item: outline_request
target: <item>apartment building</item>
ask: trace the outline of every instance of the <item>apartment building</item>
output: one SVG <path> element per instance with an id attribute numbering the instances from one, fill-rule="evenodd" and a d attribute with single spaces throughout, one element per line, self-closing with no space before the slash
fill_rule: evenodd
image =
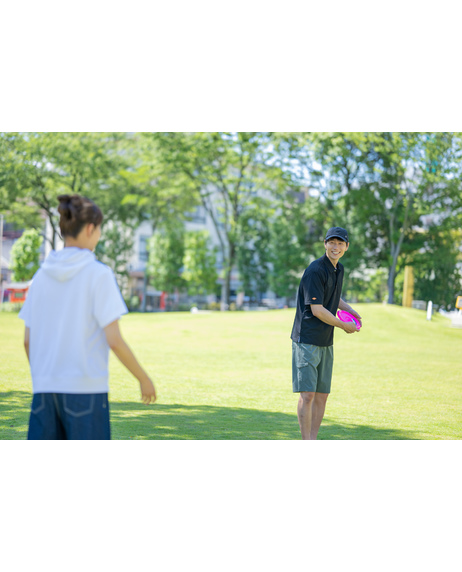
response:
<path id="1" fill-rule="evenodd" d="M 171 294 L 170 299 L 162 292 L 157 290 L 145 283 L 145 271 L 148 259 L 148 242 L 153 234 L 153 229 L 149 221 L 144 221 L 136 230 L 134 236 L 134 245 L 132 253 L 128 261 L 127 268 L 130 277 L 128 297 L 136 296 L 141 302 L 146 294 L 146 311 L 157 311 L 167 309 L 170 301 L 178 304 L 187 305 L 199 300 L 189 297 L 183 293 Z M 203 206 L 199 206 L 185 217 L 185 231 L 208 231 L 213 246 L 217 248 L 217 270 L 219 274 L 223 267 L 223 258 L 219 246 L 220 242 L 212 219 Z M 231 285 L 232 301 L 238 300 L 242 286 L 237 269 L 234 269 L 231 276 Z M 218 277 L 217 284 L 217 293 L 202 297 L 199 301 L 203 304 L 216 303 L 224 280 Z M 243 293 L 240 297 L 243 302 Z"/>

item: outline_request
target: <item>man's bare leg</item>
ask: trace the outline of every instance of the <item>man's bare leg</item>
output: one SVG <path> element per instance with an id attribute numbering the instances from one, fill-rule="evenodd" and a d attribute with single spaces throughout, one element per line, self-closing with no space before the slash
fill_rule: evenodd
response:
<path id="1" fill-rule="evenodd" d="M 315 393 L 312 408 L 312 413 L 310 435 L 310 440 L 316 440 L 320 426 L 324 416 L 327 401 L 329 394 L 325 393 Z"/>
<path id="2" fill-rule="evenodd" d="M 302 440 L 310 440 L 310 436 L 312 429 L 312 411 L 315 394 L 314 392 L 300 392 L 300 396 L 297 409 L 299 423 L 301 431 Z"/>

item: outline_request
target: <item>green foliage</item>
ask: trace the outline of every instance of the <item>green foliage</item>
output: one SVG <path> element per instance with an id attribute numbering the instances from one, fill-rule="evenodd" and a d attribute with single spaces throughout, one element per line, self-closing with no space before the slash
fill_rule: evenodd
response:
<path id="1" fill-rule="evenodd" d="M 239 259 L 245 280 L 248 266 L 245 253 L 239 252 L 246 247 L 246 241 L 241 231 L 245 228 L 241 221 L 249 210 L 254 210 L 256 205 L 264 195 L 268 198 L 276 196 L 286 182 L 285 174 L 280 168 L 272 163 L 271 143 L 273 134 L 269 132 L 197 132 L 191 133 L 161 132 L 147 135 L 154 140 L 159 151 L 159 155 L 174 177 L 184 182 L 188 189 L 192 189 L 212 219 L 220 244 L 225 276 L 223 295 L 223 302 L 229 303 L 231 271 Z"/>
<path id="2" fill-rule="evenodd" d="M 351 303 L 378 303 L 386 301 L 388 292 L 387 283 L 387 279 L 388 273 L 387 269 L 379 269 L 367 274 L 356 271 L 350 273 L 349 279 L 344 281 L 344 285 L 342 294 L 342 298 Z"/>
<path id="3" fill-rule="evenodd" d="M 185 240 L 182 278 L 186 282 L 188 293 L 194 295 L 208 294 L 214 292 L 216 288 L 217 273 L 216 268 L 216 253 L 211 247 L 208 231 L 190 231 L 185 234 Z"/>
<path id="4" fill-rule="evenodd" d="M 129 274 L 127 268 L 127 263 L 132 251 L 134 242 L 132 229 L 127 225 L 118 221 L 110 221 L 103 224 L 101 238 L 95 250 L 97 258 L 112 269 L 116 277 L 118 284 L 122 291 L 126 290 Z"/>
<path id="5" fill-rule="evenodd" d="M 326 213 L 326 223 L 334 223 L 348 228 L 352 237 L 350 249 L 348 255 L 353 267 L 364 264 L 371 268 L 389 267 L 388 302 L 395 302 L 395 280 L 399 273 L 403 257 L 409 257 L 420 249 L 420 238 L 414 229 L 423 227 L 422 216 L 440 214 L 452 228 L 458 228 L 461 209 L 460 179 L 461 143 L 460 134 L 452 133 L 405 132 L 377 132 L 359 133 L 337 132 L 331 133 L 293 134 L 285 139 L 292 157 L 304 164 L 310 183 L 318 192 Z"/>
<path id="6" fill-rule="evenodd" d="M 270 221 L 271 211 L 269 205 L 266 201 L 261 201 L 260 205 L 255 204 L 248 208 L 242 215 L 239 221 L 237 248 L 237 258 L 240 278 L 243 284 L 243 290 L 247 295 L 257 297 L 267 291 L 269 283 L 269 275 L 271 270 L 270 249 Z"/>
<path id="7" fill-rule="evenodd" d="M 279 297 L 284 297 L 288 300 L 295 298 L 296 292 L 303 272 L 310 262 L 324 253 L 322 241 L 322 223 L 316 210 L 318 202 L 306 192 L 297 193 L 289 191 L 281 202 L 270 227 L 270 241 L 269 250 L 272 269 L 269 278 L 269 284 L 272 291 Z"/>
<path id="8" fill-rule="evenodd" d="M 166 225 L 172 220 L 183 220 L 186 212 L 193 210 L 199 202 L 199 198 L 193 191 L 188 180 L 181 173 L 173 172 L 171 165 L 162 161 L 157 141 L 149 134 L 137 134 L 133 135 L 125 141 L 124 156 L 127 165 L 120 171 L 121 185 L 123 189 L 123 197 L 120 204 L 121 210 L 118 217 L 124 220 L 132 220 L 135 224 L 148 219 L 155 230 L 158 225 Z"/>
<path id="9" fill-rule="evenodd" d="M 414 255 L 412 264 L 414 269 L 415 285 L 414 298 L 427 301 L 431 300 L 435 304 L 446 309 L 453 308 L 458 295 L 462 295 L 462 272 L 455 262 L 460 256 L 458 245 L 462 244 L 462 230 L 447 230 L 440 227 L 431 229 L 426 236 L 426 243 L 422 251 Z"/>
<path id="10" fill-rule="evenodd" d="M 148 219 L 154 231 L 179 223 L 200 203 L 207 211 L 217 231 L 225 278 L 222 299 L 229 302 L 231 269 L 238 267 L 246 291 L 254 295 L 269 287 L 281 296 L 292 297 L 299 276 L 310 260 L 323 254 L 323 234 L 329 226 L 345 226 L 352 239 L 345 260 L 345 287 L 357 296 L 372 296 L 370 281 L 349 276 L 356 268 L 388 269 L 388 302 L 399 301 L 399 282 L 404 264 L 415 264 L 416 296 L 426 298 L 431 294 L 446 306 L 458 287 L 459 275 L 456 266 L 459 242 L 451 245 L 448 233 L 462 227 L 462 195 L 461 190 L 462 134 L 449 132 L 279 132 L 158 132 L 154 133 L 80 132 L 1 132 L 0 137 L 0 212 L 18 228 L 34 228 L 42 232 L 44 215 L 52 227 L 51 243 L 55 246 L 58 235 L 57 196 L 62 193 L 80 193 L 98 202 L 105 216 L 105 233 L 107 221 L 129 231 Z M 129 242 L 123 230 L 121 244 L 101 244 L 97 253 L 114 268 L 120 281 L 126 281 L 125 267 L 129 256 Z M 438 222 L 428 222 L 425 217 L 438 215 Z M 305 203 L 299 203 L 300 193 L 305 194 Z"/>
<path id="11" fill-rule="evenodd" d="M 4 302 L 0 304 L 0 312 L 14 313 L 18 313 L 21 309 L 23 304 L 22 303 L 12 302 Z"/>
<path id="12" fill-rule="evenodd" d="M 118 173 L 124 163 L 124 156 L 121 152 L 120 142 L 125 138 L 125 134 L 97 132 L 27 132 L 23 133 L 1 133 L 0 138 L 3 146 L 8 152 L 8 161 L 0 164 L 0 178 L 3 182 L 4 198 L 15 219 L 27 222 L 27 217 L 43 212 L 50 222 L 53 234 L 51 241 L 54 248 L 58 234 L 57 195 L 62 194 L 80 194 L 88 197 L 100 204 L 105 215 L 110 218 L 116 214 L 123 194 L 122 186 L 118 182 Z"/>
<path id="13" fill-rule="evenodd" d="M 34 229 L 30 229 L 25 231 L 19 239 L 14 244 L 11 250 L 11 254 L 10 267 L 13 273 L 12 279 L 15 281 L 28 281 L 32 278 L 39 267 L 39 255 L 40 247 L 43 241 L 43 237 Z"/>
<path id="14" fill-rule="evenodd" d="M 208 231 L 197 231 L 185 232 L 183 225 L 178 223 L 166 226 L 154 234 L 148 242 L 148 251 L 149 255 L 147 267 L 147 272 L 151 278 L 151 282 L 156 289 L 170 293 L 176 290 L 182 291 L 186 289 L 190 295 L 202 295 L 215 291 L 217 278 L 216 265 L 216 255 L 211 246 Z"/>
<path id="15" fill-rule="evenodd" d="M 185 282 L 181 275 L 185 250 L 185 233 L 183 224 L 171 224 L 160 231 L 155 233 L 148 242 L 148 248 L 149 256 L 146 271 L 151 278 L 151 282 L 156 289 L 170 293 L 174 292 L 177 289 L 181 291 L 185 288 Z"/>

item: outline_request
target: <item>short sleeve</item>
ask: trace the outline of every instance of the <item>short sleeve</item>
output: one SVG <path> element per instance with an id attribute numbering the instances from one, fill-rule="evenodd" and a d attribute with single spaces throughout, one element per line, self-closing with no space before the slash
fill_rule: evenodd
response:
<path id="1" fill-rule="evenodd" d="M 96 286 L 96 291 L 94 299 L 93 312 L 98 325 L 103 328 L 119 318 L 129 312 L 123 299 L 114 275 L 111 269 L 106 267 L 105 271 L 98 280 Z"/>
<path id="2" fill-rule="evenodd" d="M 314 305 L 318 304 L 322 305 L 324 301 L 324 293 L 326 280 L 325 273 L 317 269 L 312 269 L 307 272 L 303 279 L 304 297 L 304 301 L 305 305 Z"/>

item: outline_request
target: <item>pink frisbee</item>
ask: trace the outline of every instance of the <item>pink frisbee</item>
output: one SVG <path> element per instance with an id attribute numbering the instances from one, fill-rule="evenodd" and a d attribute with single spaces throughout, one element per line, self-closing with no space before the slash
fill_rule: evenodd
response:
<path id="1" fill-rule="evenodd" d="M 361 327 L 361 325 L 357 319 L 351 314 L 349 312 L 338 310 L 337 315 L 338 318 L 343 322 L 354 322 L 359 331 Z"/>

